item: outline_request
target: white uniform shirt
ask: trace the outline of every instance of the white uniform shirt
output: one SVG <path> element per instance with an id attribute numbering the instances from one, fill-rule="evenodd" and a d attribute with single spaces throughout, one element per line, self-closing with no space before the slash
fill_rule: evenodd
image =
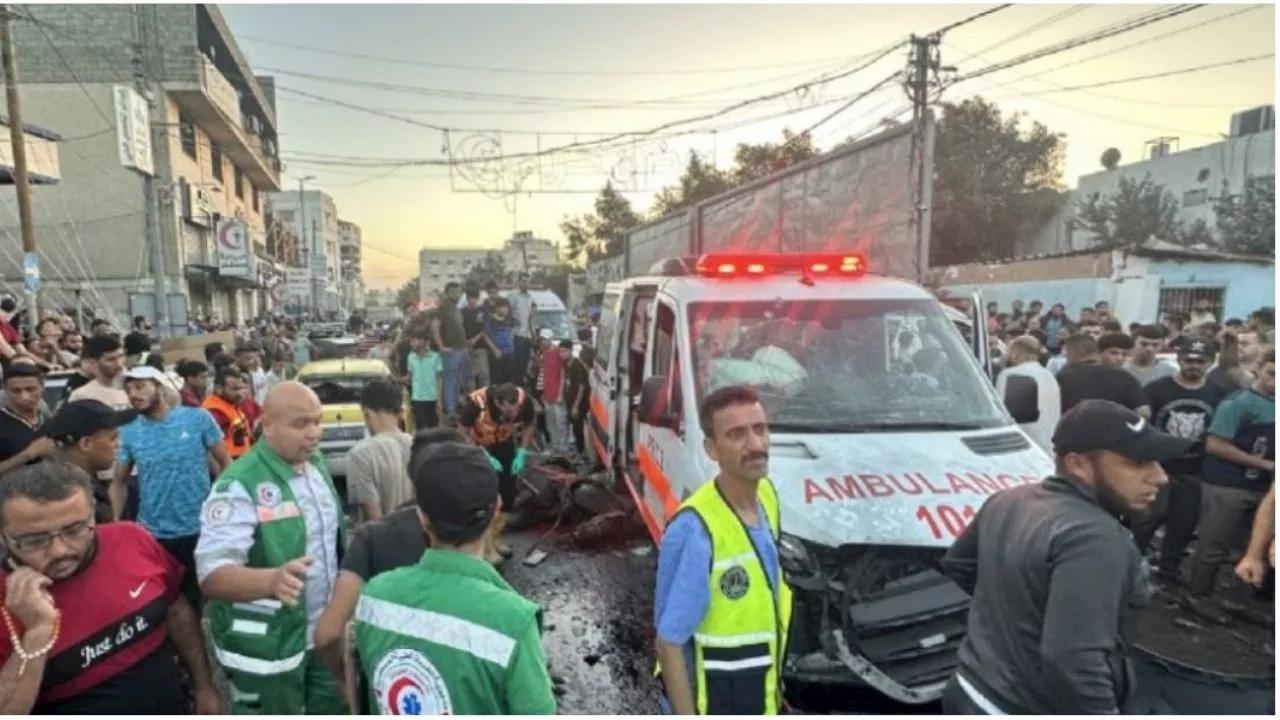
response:
<path id="1" fill-rule="evenodd" d="M 1052 436 L 1061 414 L 1061 392 L 1055 375 L 1036 361 L 1032 360 L 1004 370 L 997 378 L 996 387 L 998 397 L 1004 399 L 1009 376 L 1022 376 L 1030 378 L 1036 383 L 1039 414 L 1038 420 L 1032 423 L 1020 424 L 1020 428 L 1038 445 L 1052 456 Z"/>
<path id="2" fill-rule="evenodd" d="M 316 467 L 308 463 L 289 482 L 307 529 L 307 554 L 312 560 L 305 582 L 305 599 L 308 619 L 307 648 L 313 647 L 315 627 L 329 600 L 339 568 L 337 553 L 338 511 L 336 499 Z M 274 504 L 261 498 L 253 498 L 239 485 L 230 485 L 226 491 L 211 493 L 205 502 L 202 512 L 202 528 L 195 554 L 198 580 L 202 583 L 216 570 L 227 565 L 243 565 L 247 562 L 259 521 L 259 512 L 279 512 L 283 506 L 278 499 Z"/>

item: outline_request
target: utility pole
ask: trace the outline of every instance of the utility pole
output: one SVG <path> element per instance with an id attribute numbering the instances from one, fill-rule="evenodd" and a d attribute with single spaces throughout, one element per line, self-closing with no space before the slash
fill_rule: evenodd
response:
<path id="1" fill-rule="evenodd" d="M 0 40 L 9 124 L 14 165 L 14 175 L 24 260 L 28 257 L 35 261 L 38 274 L 38 257 L 36 249 L 23 117 L 22 117 L 16 60 L 11 29 L 11 17 L 7 4 L 0 4 Z M 40 315 L 40 298 L 38 289 L 27 292 L 27 321 L 33 334 Z"/>
<path id="2" fill-rule="evenodd" d="M 912 174 L 912 212 L 917 262 L 917 283 L 924 285 L 927 281 L 930 224 L 931 184 L 932 129 L 931 92 L 934 86 L 935 74 L 939 67 L 939 55 L 940 35 L 935 34 L 927 36 L 911 36 L 912 51 L 907 70 L 906 91 L 912 103 L 913 114 L 912 118 L 913 126 L 911 150 Z"/>
<path id="3" fill-rule="evenodd" d="M 153 284 L 153 299 L 155 310 L 155 329 L 160 339 L 168 338 L 171 334 L 164 249 L 164 236 L 161 220 L 161 191 L 171 198 L 169 191 L 172 186 L 168 158 L 168 127 L 165 109 L 165 92 L 160 82 L 154 57 L 157 34 L 155 5 L 134 4 L 134 12 L 136 40 L 134 64 L 136 89 L 148 103 L 154 173 L 143 173 L 143 186 L 149 256 L 149 267 Z"/>
<path id="4" fill-rule="evenodd" d="M 297 224 L 304 253 L 308 280 L 308 286 L 310 291 L 308 304 L 310 311 L 314 316 L 316 310 L 316 279 L 312 270 L 314 254 L 314 231 L 310 241 L 308 241 L 307 232 L 305 184 L 308 180 L 313 180 L 314 176 L 299 177 L 299 207 Z"/>

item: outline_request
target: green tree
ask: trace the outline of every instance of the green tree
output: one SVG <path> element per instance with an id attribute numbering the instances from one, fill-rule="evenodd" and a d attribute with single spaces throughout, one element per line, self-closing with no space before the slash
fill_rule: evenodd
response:
<path id="1" fill-rule="evenodd" d="M 641 222 L 640 216 L 634 211 L 629 200 L 616 191 L 611 182 L 607 182 L 595 200 L 594 212 L 582 216 L 566 217 L 559 226 L 566 239 L 566 256 L 571 262 L 580 263 L 616 255 L 622 252 L 623 233 Z"/>
<path id="2" fill-rule="evenodd" d="M 1024 127 L 1025 116 L 1019 112 L 1006 117 L 996 105 L 978 96 L 955 103 L 942 103 L 935 140 L 931 240 L 931 264 L 936 266 L 1012 257 L 1019 239 L 1035 232 L 1052 217 L 1058 205 L 1057 192 L 1061 190 L 1066 137 L 1035 121 Z"/>
<path id="3" fill-rule="evenodd" d="M 725 173 L 706 161 L 696 152 L 690 152 L 689 161 L 676 186 L 663 188 L 659 193 L 653 209 L 653 214 L 660 217 L 687 208 L 730 189 L 731 185 L 730 179 Z"/>
<path id="4" fill-rule="evenodd" d="M 501 284 L 507 279 L 508 272 L 503 255 L 496 251 L 490 251 L 480 263 L 472 265 L 464 280 L 464 284 L 473 282 L 481 287 L 491 281 Z"/>
<path id="5" fill-rule="evenodd" d="M 795 134 L 789 129 L 784 129 L 782 141 L 775 143 L 767 142 L 755 144 L 739 143 L 734 152 L 734 167 L 730 174 L 734 188 L 768 176 L 820 155 L 821 151 L 814 145 L 812 136 L 808 133 Z"/>
<path id="6" fill-rule="evenodd" d="M 396 307 L 403 309 L 406 305 L 415 304 L 420 300 L 419 289 L 419 279 L 415 277 L 405 282 L 396 292 Z"/>
<path id="7" fill-rule="evenodd" d="M 1182 225 L 1178 218 L 1180 206 L 1176 198 L 1161 184 L 1154 182 L 1149 173 L 1140 181 L 1126 176 L 1120 179 L 1115 192 L 1105 195 L 1095 192 L 1082 199 L 1076 212 L 1082 228 L 1093 236 L 1092 242 L 1096 247 L 1108 249 L 1136 248 L 1152 238 L 1174 243 L 1184 237 Z"/>
<path id="8" fill-rule="evenodd" d="M 1225 187 L 1222 195 L 1214 203 L 1215 218 L 1222 249 L 1232 253 L 1275 256 L 1275 202 L 1274 198 L 1275 182 L 1274 176 L 1248 179 L 1240 195 L 1230 195 Z"/>

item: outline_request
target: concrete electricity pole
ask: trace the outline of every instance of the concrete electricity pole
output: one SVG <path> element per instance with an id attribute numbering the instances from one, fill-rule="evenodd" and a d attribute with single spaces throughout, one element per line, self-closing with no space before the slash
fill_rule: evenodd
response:
<path id="1" fill-rule="evenodd" d="M 26 142 L 21 108 L 17 68 L 10 23 L 11 19 L 7 4 L 0 4 L 0 40 L 9 124 L 14 165 L 14 177 L 24 256 L 34 258 L 38 267 L 26 148 Z M 40 317 L 40 299 L 38 291 L 28 293 L 27 304 L 28 308 L 27 319 L 33 333 Z"/>
<path id="2" fill-rule="evenodd" d="M 929 246 L 931 191 L 931 170 L 930 165 L 932 137 L 928 127 L 931 116 L 931 92 L 933 88 L 933 76 L 939 66 L 938 59 L 940 36 L 936 34 L 927 36 L 911 36 L 912 55 L 907 70 L 906 91 L 912 103 L 913 125 L 911 156 L 913 180 L 913 219 L 916 242 L 917 272 L 916 281 L 923 285 L 927 280 Z"/>
<path id="3" fill-rule="evenodd" d="M 134 4 L 135 29 L 137 41 L 135 48 L 135 83 L 138 91 L 148 103 L 151 132 L 151 148 L 153 159 L 154 173 L 143 173 L 143 186 L 149 256 L 149 267 L 152 278 L 155 313 L 155 331 L 160 339 L 170 337 L 171 329 L 167 288 L 160 195 L 163 190 L 171 199 L 168 156 L 168 128 L 165 110 L 165 94 L 159 79 L 154 58 L 156 37 L 156 5 Z M 161 174 L 159 182 L 154 174 Z"/>

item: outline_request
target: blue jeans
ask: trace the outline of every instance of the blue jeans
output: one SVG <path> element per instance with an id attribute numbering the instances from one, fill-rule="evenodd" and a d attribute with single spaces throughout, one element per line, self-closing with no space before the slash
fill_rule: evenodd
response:
<path id="1" fill-rule="evenodd" d="M 443 395 L 441 399 L 444 415 L 450 417 L 454 416 L 459 403 L 461 389 L 466 378 L 467 362 L 468 355 L 465 349 L 455 349 L 450 352 L 441 355 L 443 374 Z"/>

